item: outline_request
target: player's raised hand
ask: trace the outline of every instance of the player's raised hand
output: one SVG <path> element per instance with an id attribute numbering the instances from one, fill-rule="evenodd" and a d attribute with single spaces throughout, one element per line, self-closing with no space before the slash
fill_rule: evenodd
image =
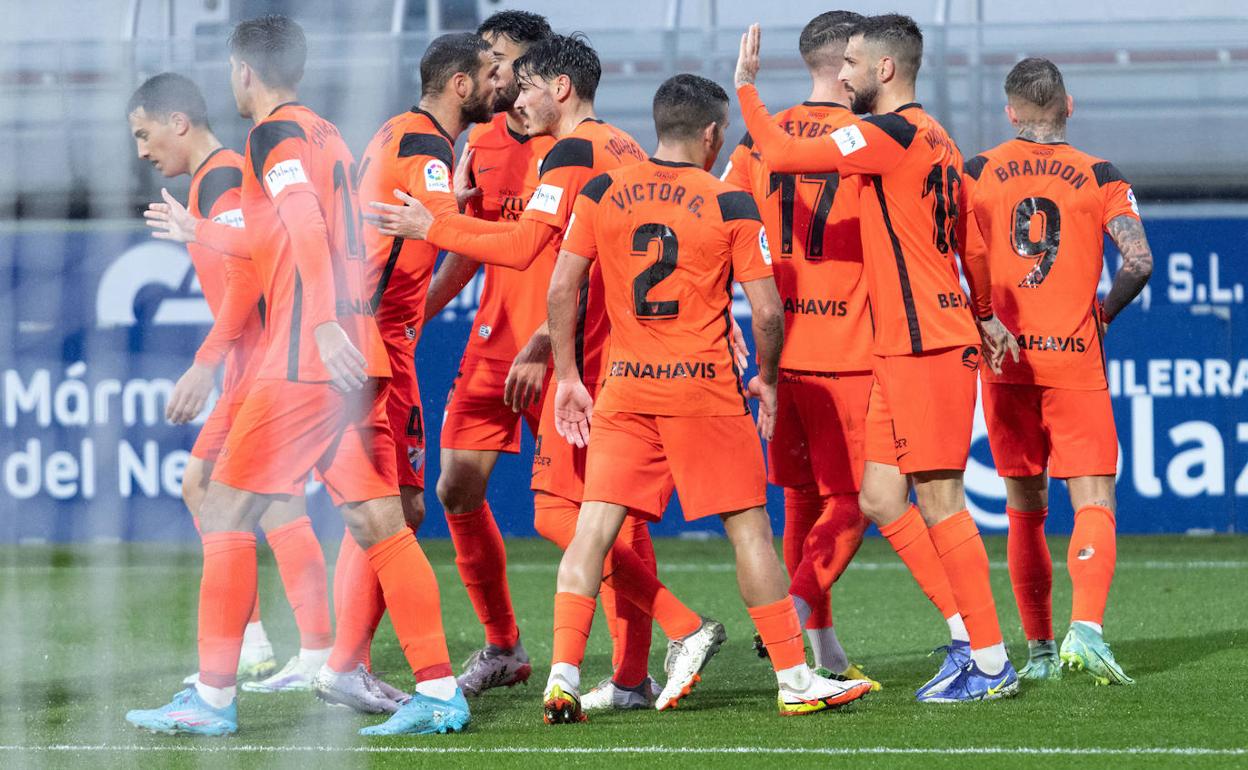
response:
<path id="1" fill-rule="evenodd" d="M 1020 350 L 1015 336 L 995 315 L 986 320 L 980 320 L 978 324 L 989 367 L 994 373 L 1001 374 L 1001 366 L 1008 351 L 1015 363 L 1019 362 Z"/>
<path id="2" fill-rule="evenodd" d="M 593 400 L 582 381 L 577 379 L 560 381 L 556 388 L 554 408 L 556 431 L 572 445 L 583 448 L 588 445 L 593 407 Z"/>
<path id="3" fill-rule="evenodd" d="M 473 184 L 471 169 L 471 161 L 476 149 L 469 149 L 459 160 L 454 173 L 453 184 L 459 210 L 463 211 L 469 201 L 482 195 L 482 190 Z"/>
<path id="4" fill-rule="evenodd" d="M 519 413 L 540 400 L 550 362 L 551 349 L 549 336 L 539 330 L 516 356 L 506 377 L 503 400 L 515 412 Z"/>
<path id="5" fill-rule="evenodd" d="M 365 368 L 366 360 L 362 353 L 354 346 L 340 324 L 331 321 L 321 324 L 315 328 L 314 333 L 319 355 L 331 378 L 332 385 L 341 392 L 349 392 L 362 389 L 368 379 Z"/>
<path id="6" fill-rule="evenodd" d="M 193 215 L 175 198 L 166 189 L 161 188 L 163 203 L 152 203 L 144 213 L 145 223 L 153 230 L 152 234 L 154 238 L 184 243 L 195 242 L 195 230 L 198 219 Z"/>
<path id="7" fill-rule="evenodd" d="M 754 376 L 747 385 L 747 392 L 750 397 L 758 399 L 759 403 L 759 411 L 757 419 L 757 426 L 759 434 L 764 440 L 771 441 L 773 437 L 778 409 L 776 385 L 764 383 L 759 376 Z"/>
<path id="8" fill-rule="evenodd" d="M 214 386 L 214 369 L 194 362 L 178 380 L 167 404 L 166 419 L 173 424 L 184 424 L 194 419 L 203 409 Z"/>
<path id="9" fill-rule="evenodd" d="M 742 36 L 740 43 L 739 54 L 734 77 L 736 87 L 754 83 L 761 64 L 760 57 L 761 35 L 760 24 L 756 23 L 751 25 Z"/>
<path id="10" fill-rule="evenodd" d="M 749 363 L 749 350 L 744 337 L 742 329 L 734 318 L 732 320 L 731 343 L 732 353 L 738 369 L 743 374 L 748 367 Z"/>
<path id="11" fill-rule="evenodd" d="M 420 240 L 424 239 L 435 218 L 419 200 L 396 188 L 393 193 L 404 205 L 389 204 L 375 201 L 369 204 L 375 211 L 363 214 L 365 221 L 378 228 L 379 232 L 383 235 Z"/>

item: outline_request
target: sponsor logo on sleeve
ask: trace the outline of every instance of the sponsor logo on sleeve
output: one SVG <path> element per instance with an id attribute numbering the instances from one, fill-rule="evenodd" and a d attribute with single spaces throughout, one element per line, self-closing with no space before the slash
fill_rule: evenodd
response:
<path id="1" fill-rule="evenodd" d="M 769 266 L 772 265 L 772 259 L 765 227 L 760 227 L 758 238 L 759 248 L 763 258 L 764 263 Z"/>
<path id="2" fill-rule="evenodd" d="M 309 182 L 300 159 L 288 159 L 277 163 L 265 174 L 265 182 L 271 196 L 275 197 L 289 185 Z"/>
<path id="3" fill-rule="evenodd" d="M 534 191 L 526 209 L 531 209 L 550 214 L 556 214 L 564 192 L 564 188 L 548 184 L 542 184 Z"/>
<path id="4" fill-rule="evenodd" d="M 433 192 L 449 193 L 451 191 L 450 184 L 450 174 L 448 166 L 442 161 L 435 159 L 431 159 L 424 165 L 424 178 L 426 191 Z"/>
<path id="5" fill-rule="evenodd" d="M 842 155 L 849 155 L 865 147 L 867 142 L 860 128 L 856 125 L 849 125 L 832 132 L 830 136 L 836 143 Z"/>
<path id="6" fill-rule="evenodd" d="M 245 224 L 241 209 L 237 208 L 222 212 L 213 218 L 213 221 L 219 223 L 232 227 L 239 228 L 244 228 Z"/>

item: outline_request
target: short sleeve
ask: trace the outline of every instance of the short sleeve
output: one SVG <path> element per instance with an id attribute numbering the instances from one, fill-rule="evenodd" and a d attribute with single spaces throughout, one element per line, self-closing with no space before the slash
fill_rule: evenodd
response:
<path id="1" fill-rule="evenodd" d="M 1127 216 L 1139 219 L 1140 215 L 1137 201 L 1131 185 L 1113 164 L 1107 161 L 1101 161 L 1093 165 L 1094 176 L 1102 191 L 1104 203 L 1103 227 L 1108 227 L 1109 222 L 1120 216 Z"/>
<path id="2" fill-rule="evenodd" d="M 745 191 L 732 191 L 719 194 L 717 199 L 726 234 L 726 239 L 732 262 L 734 279 L 740 283 L 769 277 L 773 274 L 771 256 L 766 234 L 755 200 Z"/>
<path id="3" fill-rule="evenodd" d="M 611 183 L 610 177 L 604 174 L 597 177 L 586 184 L 581 194 L 577 196 L 561 249 L 591 260 L 596 260 L 598 255 L 595 227 L 601 198 Z"/>
<path id="4" fill-rule="evenodd" d="M 395 160 L 395 178 L 408 194 L 417 199 L 428 208 L 435 217 L 448 213 L 458 213 L 458 206 L 452 186 L 453 149 L 443 137 L 424 133 L 408 133 L 400 139 Z"/>
<path id="5" fill-rule="evenodd" d="M 556 143 L 543 159 L 538 186 L 531 197 L 522 216 L 563 230 L 572 216 L 581 188 L 596 175 L 593 166 L 593 144 L 588 140 L 577 137 L 568 137 Z"/>
<path id="6" fill-rule="evenodd" d="M 310 180 L 310 146 L 303 128 L 295 121 L 275 120 L 259 123 L 251 132 L 248 139 L 248 152 L 252 165 L 252 171 L 269 198 L 276 204 L 293 192 L 317 192 Z"/>

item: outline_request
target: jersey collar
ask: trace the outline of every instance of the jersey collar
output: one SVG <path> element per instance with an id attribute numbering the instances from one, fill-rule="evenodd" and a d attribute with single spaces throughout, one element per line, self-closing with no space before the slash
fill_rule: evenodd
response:
<path id="1" fill-rule="evenodd" d="M 532 137 L 526 134 L 518 133 L 511 129 L 510 125 L 504 120 L 503 126 L 507 134 L 515 141 L 520 144 L 527 143 Z"/>
<path id="2" fill-rule="evenodd" d="M 904 110 L 915 108 L 916 109 L 922 109 L 922 105 L 917 102 L 912 102 L 901 105 L 893 111 L 895 112 L 900 112 Z"/>
<path id="3" fill-rule="evenodd" d="M 432 124 L 437 131 L 454 147 L 455 140 L 441 125 L 433 115 L 417 106 L 413 106 L 410 111 L 413 113 L 425 116 Z"/>
<path id="4" fill-rule="evenodd" d="M 802 102 L 802 106 L 811 107 L 824 107 L 829 108 L 850 109 L 847 107 L 839 103 L 833 102 L 809 101 Z"/>
<path id="5" fill-rule="evenodd" d="M 303 106 L 301 102 L 297 101 L 290 101 L 281 103 L 274 107 L 267 117 L 271 117 L 280 110 L 286 107 L 292 107 Z"/>
<path id="6" fill-rule="evenodd" d="M 1069 142 L 1065 141 L 1051 142 L 1040 142 L 1019 136 L 1013 138 L 1018 141 L 1044 146 L 1069 145 Z"/>
<path id="7" fill-rule="evenodd" d="M 688 162 L 681 162 L 667 161 L 651 157 L 647 159 L 652 163 L 661 166 L 675 168 L 698 168 L 698 165 Z"/>
<path id="8" fill-rule="evenodd" d="M 208 164 L 213 157 L 219 153 L 224 151 L 227 148 L 223 145 L 218 147 L 208 154 L 191 175 L 193 178 L 199 174 Z"/>

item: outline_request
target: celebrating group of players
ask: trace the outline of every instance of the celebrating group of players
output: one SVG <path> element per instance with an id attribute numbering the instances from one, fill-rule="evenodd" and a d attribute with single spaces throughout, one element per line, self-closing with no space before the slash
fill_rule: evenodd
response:
<path id="1" fill-rule="evenodd" d="M 719 515 L 736 554 L 739 589 L 757 629 L 756 647 L 775 667 L 781 715 L 833 710 L 881 687 L 850 662 L 833 629 L 829 592 L 874 522 L 947 622 L 951 639 L 937 674 L 916 692 L 920 702 L 953 703 L 1014 695 L 1020 679 L 1058 678 L 1065 662 L 1104 683 L 1131 684 L 1103 641 L 1101 624 L 1114 568 L 1116 439 L 1103 365 L 1103 331 L 1148 281 L 1152 260 L 1130 187 L 1115 168 L 1064 143 L 1071 102 L 1057 67 L 1042 58 L 1020 60 L 1004 84 L 1017 138 L 969 160 L 914 98 L 923 34 L 909 17 L 828 11 L 805 26 L 799 48 L 813 81 L 809 100 L 771 116 L 754 88 L 760 36 L 757 24 L 743 36 L 735 80 L 747 131 L 721 180 L 708 173 L 725 143 L 730 98 L 715 82 L 687 73 L 665 80 L 653 100 L 658 146 L 651 155 L 593 111 L 602 65 L 583 37 L 556 35 L 540 15 L 511 10 L 490 16 L 477 32 L 439 36 L 422 56 L 420 104 L 384 122 L 357 162 L 334 126 L 296 100 L 307 44 L 297 23 L 277 15 L 241 22 L 230 37 L 230 83 L 240 114 L 255 121 L 243 156 L 223 147 L 210 130 L 203 98 L 191 80 L 168 72 L 145 81 L 127 107 L 139 154 L 167 176 L 192 174 L 187 207 L 167 194 L 145 214 L 157 237 L 186 243 L 216 322 L 169 402 L 169 419 L 186 423 L 203 409 L 224 361 L 223 391 L 195 443 L 183 493 L 202 535 L 204 559 L 199 608 L 199 670 L 166 707 L 129 712 L 129 722 L 154 732 L 220 735 L 237 731 L 236 684 L 255 693 L 313 689 L 323 700 L 390 717 L 362 734 L 457 732 L 470 721 L 467 698 L 532 675 L 508 592 L 504 543 L 484 494 L 499 453 L 518 453 L 522 420 L 536 436 L 533 481 L 537 531 L 564 549 L 555 599 L 553 660 L 542 704 L 547 723 L 580 722 L 589 709 L 672 708 L 690 693 L 726 638 L 724 626 L 687 606 L 659 581 L 646 521 L 658 520 L 676 490 L 686 519 Z M 486 288 L 442 423 L 437 493 L 446 510 L 458 568 L 487 640 L 455 678 L 447 651 L 435 575 L 414 535 L 423 517 L 425 434 L 413 354 L 423 326 L 464 287 L 483 263 Z M 1007 660 L 989 582 L 989 561 L 962 491 L 980 377 L 992 451 L 1009 493 L 1009 568 L 1031 654 L 1019 673 Z M 1049 474 L 1066 480 L 1076 515 L 1068 562 L 1075 595 L 1070 630 L 1058 651 L 1051 616 L 1052 565 L 1043 532 Z M 301 651 L 279 672 L 259 618 L 255 526 L 266 532 L 300 631 Z M 301 498 L 314 471 L 347 522 L 335 570 L 332 632 L 325 562 Z M 386 610 L 417 682 L 410 696 L 372 675 L 368 650 Z M 580 668 L 600 591 L 614 647 L 612 675 L 582 695 Z M 743 381 L 748 354 L 731 314 L 734 281 L 751 305 L 758 375 Z M 765 503 L 768 480 L 785 488 L 784 570 L 775 552 Z M 1124 262 L 1104 303 L 1097 301 L 1104 231 L 1117 242 Z M 661 686 L 649 674 L 652 621 L 670 639 Z M 454 160 L 455 141 L 473 123 L 462 158 Z M 808 667 L 804 627 L 817 668 Z"/>

